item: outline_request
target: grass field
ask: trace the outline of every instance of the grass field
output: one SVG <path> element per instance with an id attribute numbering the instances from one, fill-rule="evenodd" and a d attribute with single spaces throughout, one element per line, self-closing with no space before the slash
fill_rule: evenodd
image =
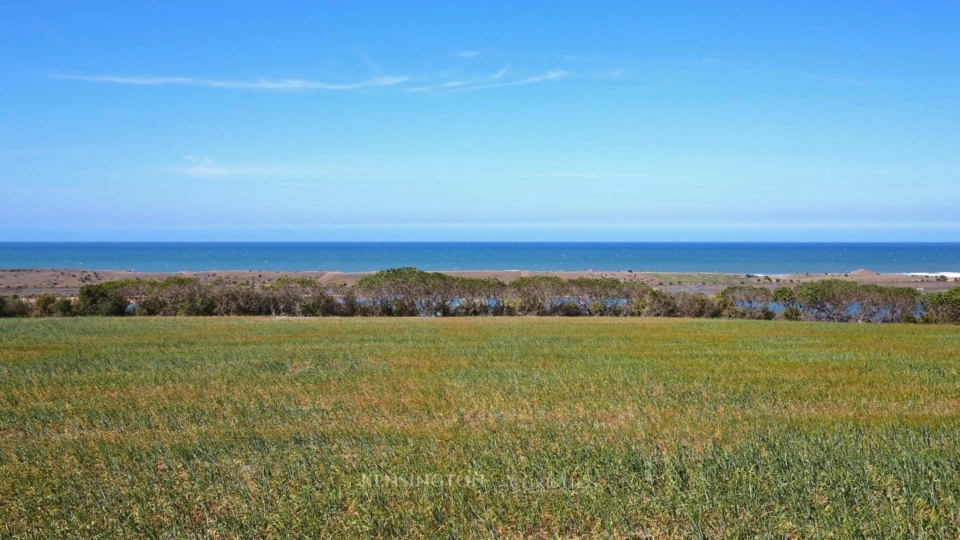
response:
<path id="1" fill-rule="evenodd" d="M 79 318 L 0 320 L 0 537 L 184 536 L 307 537 L 700 536 L 957 537 L 960 524 L 960 332 L 956 327 L 759 322 L 722 320 L 504 318 L 440 319 Z"/>

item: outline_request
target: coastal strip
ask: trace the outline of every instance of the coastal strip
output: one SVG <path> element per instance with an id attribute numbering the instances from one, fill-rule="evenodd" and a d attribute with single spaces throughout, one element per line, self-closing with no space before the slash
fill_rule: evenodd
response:
<path id="1" fill-rule="evenodd" d="M 827 279 L 838 279 L 889 286 L 913 287 L 928 292 L 947 290 L 960 284 L 960 273 L 926 274 L 878 273 L 863 268 L 846 273 L 800 273 L 773 275 L 753 274 L 733 274 L 702 272 L 686 272 L 682 273 L 630 271 L 598 272 L 591 271 L 569 272 L 553 272 L 510 270 L 482 270 L 441 272 L 456 277 L 496 278 L 507 283 L 520 277 L 550 275 L 566 279 L 575 279 L 581 277 L 608 277 L 630 282 L 642 283 L 671 292 L 686 291 L 713 294 L 728 286 L 741 285 L 766 286 L 771 288 Z M 67 296 L 74 296 L 82 285 L 131 279 L 160 280 L 173 276 L 196 278 L 202 283 L 226 282 L 268 285 L 284 278 L 306 278 L 316 280 L 321 284 L 353 284 L 360 278 L 373 272 L 356 273 L 327 271 L 276 271 L 240 270 L 193 272 L 138 272 L 118 270 L 44 269 L 0 269 L 0 295 L 28 296 L 44 293 L 57 293 Z"/>

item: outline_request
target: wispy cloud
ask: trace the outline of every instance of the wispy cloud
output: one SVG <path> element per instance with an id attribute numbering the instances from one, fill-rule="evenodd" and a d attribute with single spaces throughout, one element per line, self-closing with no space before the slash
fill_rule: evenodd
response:
<path id="1" fill-rule="evenodd" d="M 315 169 L 305 169 L 301 167 L 294 167 L 287 165 L 230 165 L 222 164 L 209 157 L 185 156 L 187 166 L 177 169 L 180 174 L 199 179 L 250 179 L 267 178 L 280 179 L 301 178 L 315 175 L 325 172 Z"/>
<path id="2" fill-rule="evenodd" d="M 471 181 L 480 179 L 495 181 L 526 180 L 532 181 L 581 180 L 596 180 L 601 181 L 615 179 L 646 180 L 686 180 L 703 178 L 697 174 L 653 174 L 641 171 L 539 170 L 509 170 L 499 169 L 477 170 L 473 165 L 463 164 L 427 166 L 421 164 L 439 160 L 430 157 L 420 156 L 410 160 L 403 160 L 370 165 L 373 160 L 363 156 L 342 156 L 319 162 L 302 161 L 263 163 L 242 162 L 222 163 L 209 157 L 185 156 L 183 167 L 161 169 L 165 173 L 174 172 L 181 175 L 201 180 L 273 181 L 284 182 L 303 181 L 302 186 L 317 185 L 318 181 L 360 180 L 402 182 L 430 180 L 451 181 Z"/>
<path id="3" fill-rule="evenodd" d="M 499 80 L 507 73 L 509 66 L 506 66 L 493 75 L 469 79 L 452 81 L 435 85 L 422 86 L 418 87 L 408 88 L 407 91 L 414 92 L 424 92 L 448 90 L 454 88 L 475 84 L 481 84 Z"/>
<path id="4" fill-rule="evenodd" d="M 386 76 L 353 83 L 333 83 L 296 79 L 260 79 L 249 81 L 207 79 L 184 77 L 123 76 L 100 75 L 73 75 L 55 74 L 52 78 L 98 83 L 144 86 L 159 86 L 174 85 L 249 90 L 280 91 L 299 91 L 322 90 L 338 91 L 391 86 L 407 82 L 411 78 L 404 76 Z"/>
<path id="5" fill-rule="evenodd" d="M 193 178 L 207 180 L 249 180 L 292 181 L 299 180 L 304 181 L 377 178 L 381 176 L 378 171 L 337 160 L 327 163 L 300 162 L 258 163 L 245 162 L 223 163 L 206 156 L 184 156 L 185 165 L 172 170 L 176 173 Z M 170 172 L 168 168 L 163 172 Z"/>
<path id="6" fill-rule="evenodd" d="M 176 170 L 179 173 L 196 178 L 209 179 L 213 179 L 232 176 L 233 171 L 230 168 L 218 165 L 215 160 L 209 157 L 203 157 L 185 156 L 185 160 L 190 164 L 187 166 Z"/>
<path id="7" fill-rule="evenodd" d="M 505 87 L 532 84 L 554 80 L 571 75 L 570 73 L 560 69 L 555 69 L 545 74 L 526 78 L 512 81 L 498 82 L 459 87 L 447 89 L 451 92 L 457 92 L 478 90 Z"/>
<path id="8" fill-rule="evenodd" d="M 432 76 L 421 77 L 419 85 L 412 86 L 413 78 L 406 76 L 379 76 L 355 82 L 332 82 L 290 78 L 276 79 L 261 78 L 249 80 L 175 76 L 95 74 L 51 74 L 48 78 L 97 84 L 140 86 L 144 87 L 163 86 L 179 86 L 271 92 L 350 91 L 393 87 L 393 91 L 422 92 L 459 92 L 526 85 L 555 80 L 576 74 L 558 68 L 543 74 L 518 79 L 505 77 L 512 68 L 508 65 L 495 73 L 487 75 L 472 73 L 460 75 L 454 80 L 447 78 L 461 70 L 463 66 L 437 72 Z M 582 78 L 620 77 L 624 72 L 618 69 L 608 74 L 591 74 L 579 70 L 576 75 Z M 460 51 L 452 54 L 462 58 L 471 58 L 484 53 L 480 51 Z M 366 62 L 379 71 L 379 67 L 364 56 Z"/>

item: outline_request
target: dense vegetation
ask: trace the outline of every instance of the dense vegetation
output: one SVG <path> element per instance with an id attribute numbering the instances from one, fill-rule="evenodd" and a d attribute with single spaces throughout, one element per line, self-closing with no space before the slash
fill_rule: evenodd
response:
<path id="1" fill-rule="evenodd" d="M 960 335 L 953 326 L 855 325 L 688 319 L 439 318 L 435 319 L 119 318 L 0 319 L 0 537 L 90 538 L 95 537 L 422 537 L 787 537 L 824 538 L 957 537 L 960 527 L 960 411 L 957 407 Z"/>
<path id="2" fill-rule="evenodd" d="M 566 280 L 553 276 L 522 277 L 507 284 L 496 279 L 465 278 L 401 267 L 362 277 L 355 286 L 323 285 L 314 280 L 284 278 L 266 286 L 220 282 L 204 285 L 194 278 L 172 277 L 162 281 L 127 280 L 84 285 L 75 300 L 47 294 L 32 299 L 0 298 L 0 316 L 141 315 L 193 315 L 372 316 L 469 316 L 492 315 L 636 316 L 771 319 L 873 322 L 909 322 L 960 323 L 960 288 L 924 295 L 910 287 L 891 287 L 840 280 L 826 280 L 773 289 L 746 285 L 728 287 L 715 296 L 687 292 L 669 293 L 644 284 L 608 278 L 582 278 Z"/>

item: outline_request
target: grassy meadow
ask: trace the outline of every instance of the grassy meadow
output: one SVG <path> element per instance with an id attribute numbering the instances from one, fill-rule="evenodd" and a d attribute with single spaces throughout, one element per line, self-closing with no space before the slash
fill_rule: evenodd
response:
<path id="1" fill-rule="evenodd" d="M 799 323 L 761 321 L 619 318 L 276 319 L 264 318 L 53 318 L 0 320 L 0 537 L 386 537 L 822 537 L 959 536 L 960 516 L 960 329 L 951 326 Z"/>

